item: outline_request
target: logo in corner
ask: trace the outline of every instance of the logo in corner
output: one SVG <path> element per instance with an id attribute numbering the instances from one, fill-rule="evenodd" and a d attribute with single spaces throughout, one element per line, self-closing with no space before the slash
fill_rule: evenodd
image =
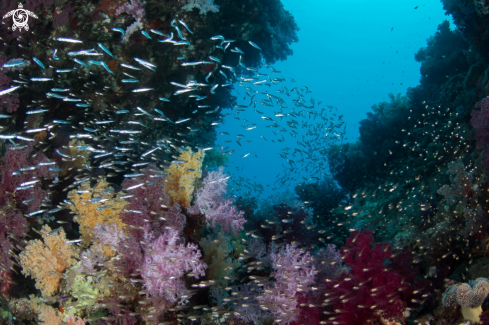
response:
<path id="1" fill-rule="evenodd" d="M 18 27 L 20 32 L 24 27 L 27 32 L 29 30 L 28 21 L 28 16 L 30 16 L 37 19 L 38 17 L 32 12 L 23 8 L 23 5 L 20 2 L 17 9 L 12 10 L 2 17 L 5 19 L 11 16 L 13 17 L 13 23 L 12 30 L 15 31 Z"/>

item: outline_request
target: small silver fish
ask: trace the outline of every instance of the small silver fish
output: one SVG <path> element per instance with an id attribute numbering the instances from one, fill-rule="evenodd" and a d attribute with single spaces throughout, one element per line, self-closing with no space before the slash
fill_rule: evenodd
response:
<path id="1" fill-rule="evenodd" d="M 182 119 L 175 121 L 175 124 L 177 124 L 185 122 L 191 120 L 191 118 L 186 118 Z"/>
<path id="2" fill-rule="evenodd" d="M 123 67 L 128 68 L 134 70 L 141 70 L 141 69 L 131 65 L 123 63 L 119 64 Z"/>
<path id="3" fill-rule="evenodd" d="M 132 92 L 136 93 L 141 92 L 145 92 L 150 91 L 155 89 L 153 88 L 139 88 L 137 89 L 133 89 Z"/>
<path id="4" fill-rule="evenodd" d="M 20 87 L 21 86 L 16 86 L 2 90 L 0 90 L 0 96 L 5 95 L 14 91 Z"/>
<path id="5" fill-rule="evenodd" d="M 82 43 L 82 41 L 77 39 L 67 38 L 61 37 L 59 37 L 55 40 L 63 42 L 76 43 Z"/>

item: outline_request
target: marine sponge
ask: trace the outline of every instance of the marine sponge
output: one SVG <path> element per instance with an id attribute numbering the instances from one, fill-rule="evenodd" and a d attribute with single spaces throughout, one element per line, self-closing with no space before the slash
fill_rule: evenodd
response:
<path id="1" fill-rule="evenodd" d="M 31 277 L 36 280 L 36 286 L 41 292 L 44 297 L 49 297 L 55 294 L 58 288 L 65 270 L 77 262 L 73 257 L 78 257 L 79 253 L 77 249 L 71 244 L 67 244 L 64 230 L 61 228 L 56 232 L 53 233 L 52 229 L 46 224 L 41 230 L 43 241 L 37 239 L 29 241 L 24 251 L 19 256 L 23 274 Z"/>
<path id="2" fill-rule="evenodd" d="M 78 215 L 74 219 L 80 226 L 80 231 L 85 244 L 89 244 L 95 239 L 94 232 L 94 228 L 100 225 L 109 224 L 115 224 L 120 231 L 125 225 L 121 220 L 119 215 L 126 204 L 126 202 L 115 195 L 114 190 L 110 187 L 105 179 L 101 179 L 92 189 L 88 181 L 81 184 L 77 190 L 73 190 L 69 192 L 68 196 L 72 204 L 68 205 L 71 210 Z"/>
<path id="3" fill-rule="evenodd" d="M 182 152 L 178 158 L 179 161 L 184 163 L 174 163 L 166 169 L 168 175 L 167 182 L 165 185 L 165 189 L 170 198 L 170 204 L 178 203 L 183 207 L 188 207 L 190 204 L 194 187 L 195 180 L 201 178 L 202 174 L 202 170 L 201 169 L 203 160 L 205 155 L 201 149 L 194 153 L 188 146 L 185 151 Z"/>
<path id="4" fill-rule="evenodd" d="M 456 302 L 460 304 L 463 317 L 467 320 L 474 322 L 480 322 L 480 315 L 482 312 L 481 306 L 489 292 L 489 280 L 485 278 L 477 278 L 477 279 L 468 283 L 455 284 L 448 287 L 443 296 L 442 302 L 445 307 L 453 306 Z"/>

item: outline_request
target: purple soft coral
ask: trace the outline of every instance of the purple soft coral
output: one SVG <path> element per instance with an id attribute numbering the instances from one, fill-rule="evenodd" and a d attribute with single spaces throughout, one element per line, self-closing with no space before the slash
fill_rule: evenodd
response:
<path id="1" fill-rule="evenodd" d="M 180 301 L 186 290 L 184 281 L 181 279 L 185 272 L 191 271 L 190 275 L 195 277 L 204 276 L 207 266 L 204 262 L 200 261 L 202 255 L 196 244 L 190 243 L 184 245 L 178 231 L 173 229 L 169 229 L 165 233 L 149 244 L 146 253 L 144 262 L 141 268 L 141 272 L 147 292 L 151 295 L 162 297 L 173 303 Z"/>

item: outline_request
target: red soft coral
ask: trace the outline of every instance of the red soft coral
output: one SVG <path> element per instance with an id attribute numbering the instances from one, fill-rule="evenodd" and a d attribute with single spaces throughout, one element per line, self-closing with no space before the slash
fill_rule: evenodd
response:
<path id="1" fill-rule="evenodd" d="M 482 154 L 482 164 L 485 168 L 489 168 L 489 152 L 488 148 L 489 144 L 489 97 L 485 97 L 481 102 L 476 103 L 476 108 L 480 108 L 480 111 L 475 110 L 470 114 L 472 115 L 471 124 L 478 130 L 475 134 L 475 138 L 477 142 L 477 149 L 483 149 Z"/>
<path id="2" fill-rule="evenodd" d="M 372 243 L 374 239 L 370 230 L 365 229 L 361 233 L 355 232 L 347 241 L 346 247 L 341 250 L 345 263 L 350 269 L 348 274 L 343 274 L 337 279 L 325 279 L 328 291 L 328 296 L 325 301 L 325 305 L 330 305 L 329 319 L 343 324 L 370 324 L 380 319 L 401 318 L 407 306 L 405 298 L 401 293 L 409 288 L 410 284 L 405 281 L 404 276 L 413 272 L 395 270 L 386 263 L 392 254 L 392 248 L 386 243 L 379 243 L 372 247 Z M 398 262 L 397 265 L 405 268 L 410 266 Z"/>

